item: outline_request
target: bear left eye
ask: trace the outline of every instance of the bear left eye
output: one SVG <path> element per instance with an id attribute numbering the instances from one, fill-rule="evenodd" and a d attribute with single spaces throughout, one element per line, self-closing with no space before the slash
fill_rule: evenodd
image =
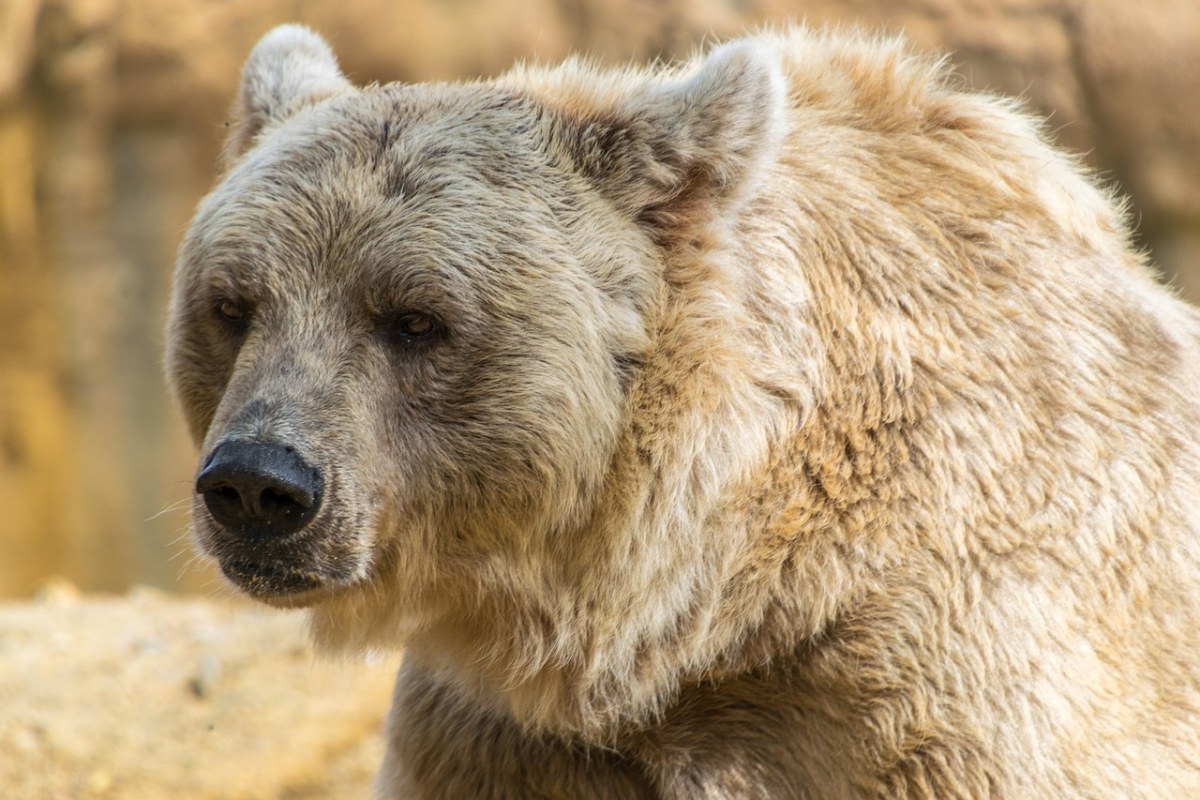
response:
<path id="1" fill-rule="evenodd" d="M 398 315 L 391 324 L 396 332 L 410 339 L 421 339 L 430 336 L 438 331 L 439 326 L 437 320 L 431 315 L 421 312 L 410 312 Z"/>
<path id="2" fill-rule="evenodd" d="M 221 301 L 218 305 L 218 310 L 223 317 L 230 321 L 234 321 L 243 319 L 245 315 L 245 311 L 241 305 L 231 300 L 226 299 Z"/>
<path id="3" fill-rule="evenodd" d="M 244 328 L 249 321 L 250 309 L 248 305 L 241 301 L 229 298 L 221 298 L 215 304 L 215 311 L 219 318 L 225 323 L 235 329 L 240 330 Z"/>

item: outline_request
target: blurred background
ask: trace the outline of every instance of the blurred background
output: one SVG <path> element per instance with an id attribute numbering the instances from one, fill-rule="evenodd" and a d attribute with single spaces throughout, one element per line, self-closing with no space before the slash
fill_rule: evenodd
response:
<path id="1" fill-rule="evenodd" d="M 609 63 L 684 56 L 708 38 L 732 36 L 752 26 L 801 19 L 811 24 L 856 24 L 907 35 L 918 49 L 951 50 L 954 66 L 973 87 L 1020 96 L 1046 116 L 1060 145 L 1084 153 L 1089 164 L 1131 197 L 1141 243 L 1184 295 L 1200 299 L 1200 2 L 1196 0 L 706 0 L 337 0 L 0 0 L 0 597 L 24 597 L 58 575 L 87 591 L 121 591 L 136 583 L 192 592 L 215 582 L 205 569 L 191 566 L 186 532 L 195 454 L 164 388 L 161 369 L 162 331 L 174 251 L 196 202 L 210 186 L 241 61 L 259 36 L 279 21 L 302 21 L 326 35 L 355 82 L 445 80 L 497 74 L 516 60 L 554 61 L 578 51 Z"/>

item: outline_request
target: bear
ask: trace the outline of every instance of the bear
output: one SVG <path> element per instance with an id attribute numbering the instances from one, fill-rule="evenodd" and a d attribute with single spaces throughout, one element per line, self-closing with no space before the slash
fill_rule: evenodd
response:
<path id="1" fill-rule="evenodd" d="M 1200 797 L 1200 314 L 1162 285 L 1133 240 L 1124 205 L 1014 101 L 969 91 L 942 62 L 877 33 L 793 27 L 747 34 L 675 64 L 609 69 L 580 58 L 464 83 L 353 86 L 320 35 L 292 24 L 267 33 L 245 63 L 219 183 L 200 204 L 179 248 L 168 320 L 167 377 L 201 454 L 194 495 L 195 540 L 237 589 L 271 606 L 310 609 L 313 642 L 326 653 L 404 649 L 374 795 L 380 798 Z"/>

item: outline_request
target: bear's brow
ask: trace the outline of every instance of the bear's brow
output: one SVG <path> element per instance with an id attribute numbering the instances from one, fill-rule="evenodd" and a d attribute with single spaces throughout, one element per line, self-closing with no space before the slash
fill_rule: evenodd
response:
<path id="1" fill-rule="evenodd" d="M 384 119 L 379 127 L 379 131 L 376 141 L 377 146 L 372 161 L 372 170 L 376 171 L 383 162 L 387 152 L 391 147 L 396 135 L 396 131 L 390 119 Z"/>
<path id="2" fill-rule="evenodd" d="M 384 181 L 382 191 L 385 199 L 403 199 L 410 198 L 417 194 L 420 186 L 409 171 L 402 167 L 390 169 Z"/>
<path id="3" fill-rule="evenodd" d="M 391 165 L 387 156 L 388 152 L 393 147 L 400 126 L 389 119 L 384 119 L 378 126 L 375 142 L 376 146 L 371 161 L 371 172 L 378 172 L 382 166 L 386 171 L 382 189 L 383 196 L 388 199 L 410 197 L 416 193 L 417 185 L 404 165 Z"/>
<path id="4" fill-rule="evenodd" d="M 390 199 L 397 198 L 401 199 L 413 197 L 424 188 L 428 188 L 428 182 L 419 178 L 414 168 L 414 164 L 453 156 L 453 148 L 445 145 L 434 145 L 417 151 L 395 163 L 388 164 L 384 167 L 386 171 L 382 188 L 383 197 Z"/>

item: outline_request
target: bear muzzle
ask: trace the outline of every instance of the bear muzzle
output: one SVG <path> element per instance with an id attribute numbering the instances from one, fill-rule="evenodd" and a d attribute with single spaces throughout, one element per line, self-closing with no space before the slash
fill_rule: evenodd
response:
<path id="1" fill-rule="evenodd" d="M 332 576 L 312 539 L 306 530 L 317 515 L 324 499 L 325 481 L 321 471 L 306 460 L 292 446 L 278 441 L 238 439 L 222 442 L 212 451 L 197 477 L 195 490 L 203 499 L 215 545 L 211 548 L 227 578 L 250 595 L 265 600 L 322 589 Z"/>

